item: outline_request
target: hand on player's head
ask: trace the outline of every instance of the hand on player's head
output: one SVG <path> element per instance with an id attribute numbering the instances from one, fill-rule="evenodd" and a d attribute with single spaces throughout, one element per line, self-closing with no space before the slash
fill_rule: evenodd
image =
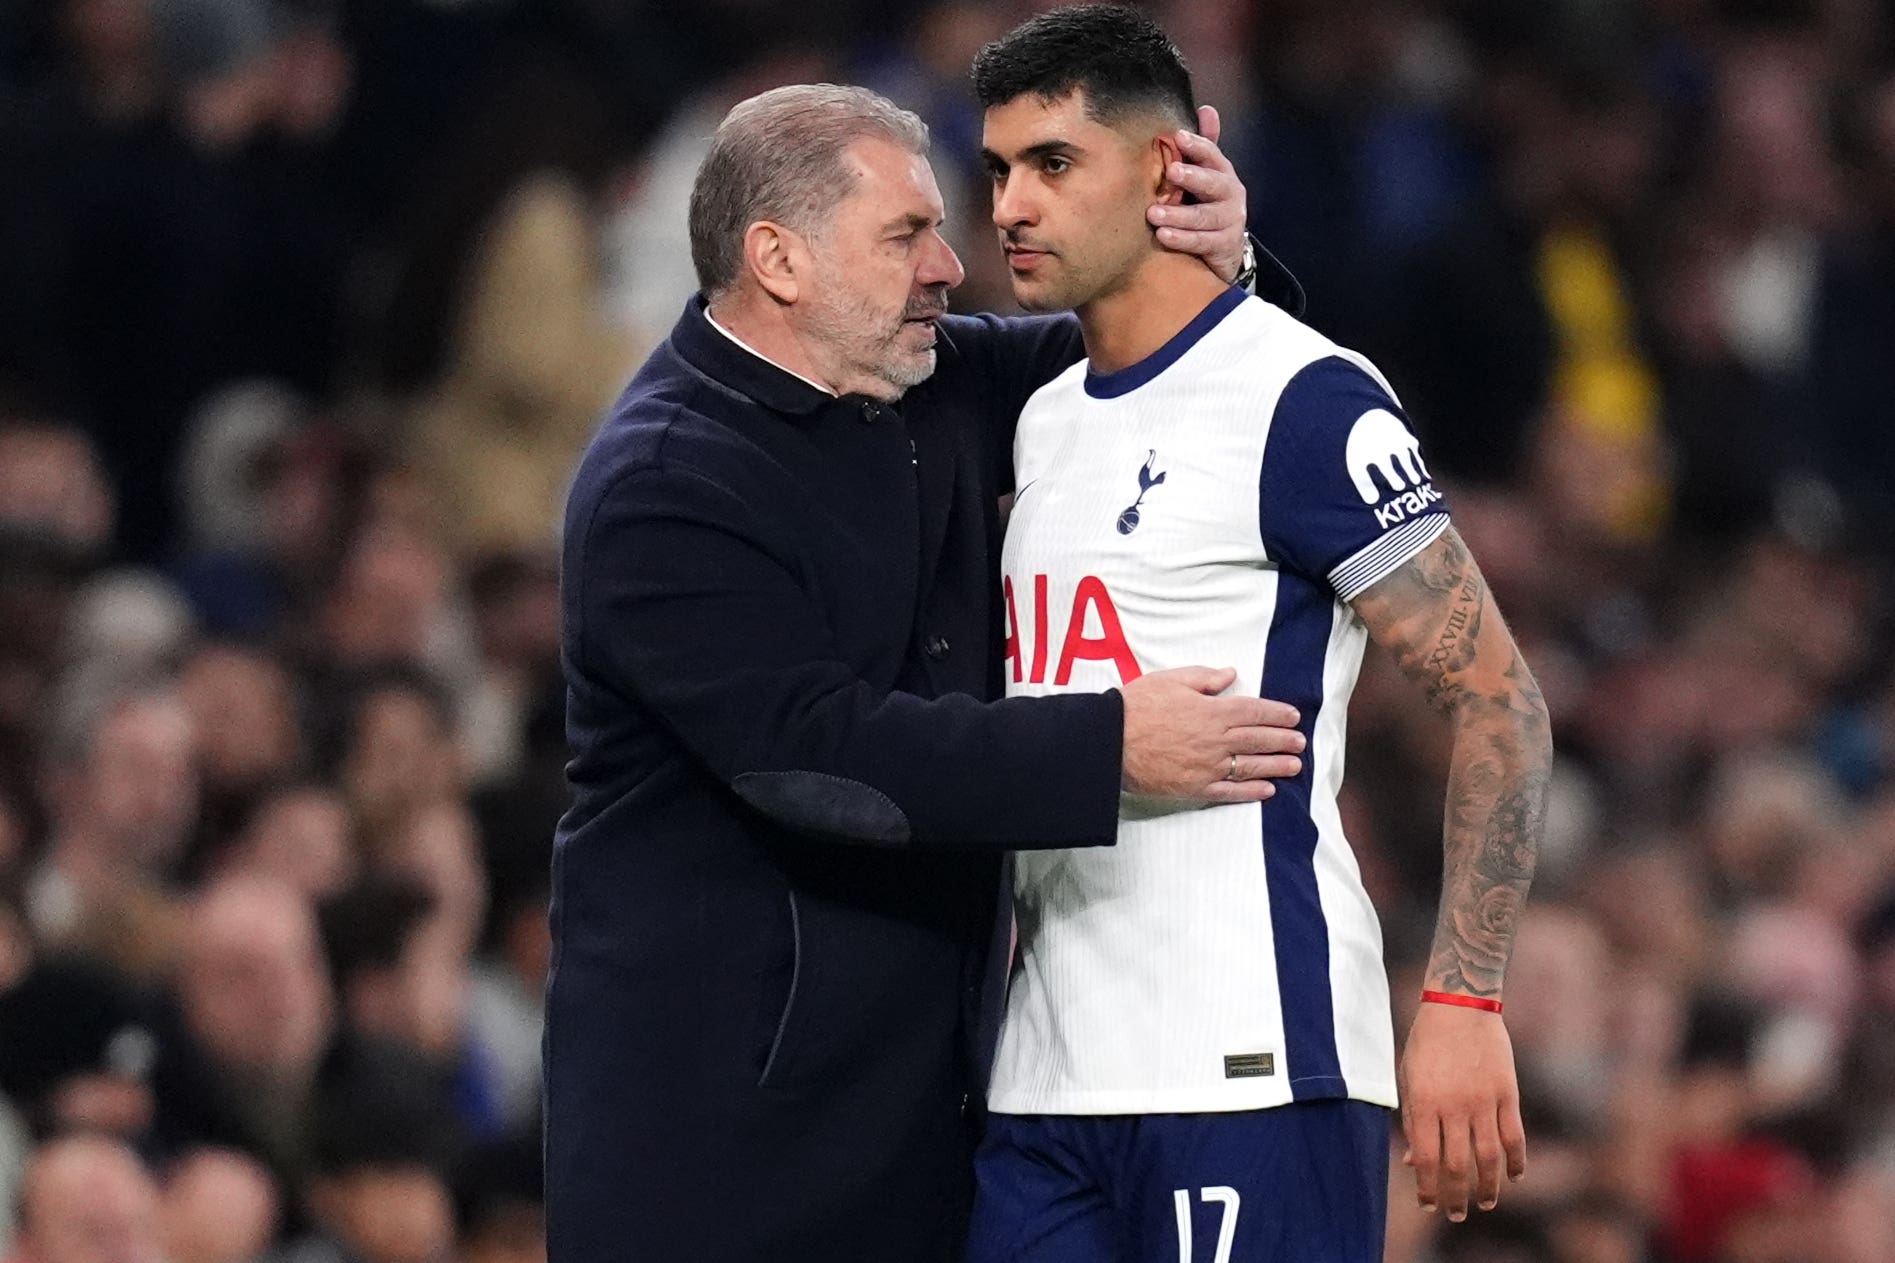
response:
<path id="1" fill-rule="evenodd" d="M 1160 246 L 1200 257 L 1225 280 L 1234 279 L 1242 265 L 1247 217 L 1247 189 L 1216 142 L 1220 133 L 1218 113 L 1212 106 L 1199 107 L 1199 133 L 1180 130 L 1176 137 L 1181 159 L 1168 165 L 1167 181 L 1191 195 L 1189 203 L 1163 199 L 1153 202 L 1146 213 Z"/>

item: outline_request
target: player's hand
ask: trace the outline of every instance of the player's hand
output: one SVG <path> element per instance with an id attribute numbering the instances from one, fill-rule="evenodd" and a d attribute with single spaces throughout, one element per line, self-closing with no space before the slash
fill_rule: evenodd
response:
<path id="1" fill-rule="evenodd" d="M 1122 688 L 1124 723 L 1122 767 L 1124 788 L 1133 793 L 1222 803 L 1259 801 L 1275 793 L 1269 778 L 1299 775 L 1305 738 L 1295 727 L 1300 717 L 1293 707 L 1266 699 L 1216 696 L 1236 681 L 1235 670 L 1192 667 L 1145 674 Z"/>
<path id="2" fill-rule="evenodd" d="M 1422 1003 L 1412 1026 L 1401 1063 L 1402 1120 L 1408 1148 L 1404 1161 L 1414 1169 L 1421 1208 L 1444 1211 L 1451 1222 L 1464 1221 L 1471 1201 L 1486 1210 L 1498 1203 L 1503 1167 L 1508 1179 L 1519 1180 L 1525 1172 L 1525 1144 L 1513 1051 L 1500 1014 L 1434 1003 Z"/>
<path id="3" fill-rule="evenodd" d="M 1175 134 L 1184 160 L 1170 164 L 1167 178 L 1193 196 L 1195 204 L 1182 205 L 1155 204 L 1148 209 L 1148 222 L 1157 229 L 1157 241 L 1168 249 L 1201 257 L 1222 280 L 1233 281 L 1242 267 L 1247 219 L 1247 191 L 1232 165 L 1216 144 L 1221 126 L 1215 107 L 1199 106 L 1199 133 L 1180 130 Z"/>

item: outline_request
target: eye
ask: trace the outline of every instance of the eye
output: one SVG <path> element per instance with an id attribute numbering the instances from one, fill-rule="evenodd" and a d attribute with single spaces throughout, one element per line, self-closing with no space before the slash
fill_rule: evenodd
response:
<path id="1" fill-rule="evenodd" d="M 1045 159 L 1043 168 L 1048 174 L 1055 175 L 1062 174 L 1072 166 L 1072 162 L 1070 158 L 1060 155 L 1050 155 Z"/>

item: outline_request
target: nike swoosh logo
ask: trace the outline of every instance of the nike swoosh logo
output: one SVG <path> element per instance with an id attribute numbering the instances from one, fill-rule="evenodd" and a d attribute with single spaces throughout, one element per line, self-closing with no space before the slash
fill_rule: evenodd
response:
<path id="1" fill-rule="evenodd" d="M 1013 503 L 1017 506 L 1018 501 L 1026 492 L 1040 480 L 1040 478 L 1036 478 L 1016 488 L 1014 495 Z"/>

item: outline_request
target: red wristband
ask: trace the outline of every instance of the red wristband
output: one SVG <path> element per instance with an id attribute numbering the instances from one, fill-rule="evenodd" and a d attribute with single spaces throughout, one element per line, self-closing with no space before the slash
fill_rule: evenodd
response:
<path id="1" fill-rule="evenodd" d="M 1421 993 L 1421 1001 L 1426 1002 L 1472 1008 L 1497 1014 L 1502 1013 L 1502 1002 L 1498 1000 L 1423 989 Z"/>

